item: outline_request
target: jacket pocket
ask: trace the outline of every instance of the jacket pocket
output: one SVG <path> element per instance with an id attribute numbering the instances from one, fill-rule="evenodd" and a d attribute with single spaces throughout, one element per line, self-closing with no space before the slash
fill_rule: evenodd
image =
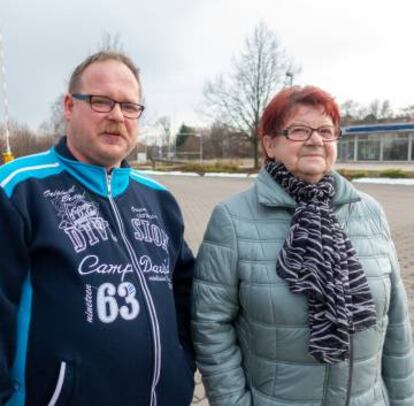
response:
<path id="1" fill-rule="evenodd" d="M 68 404 L 71 394 L 73 388 L 74 376 L 74 367 L 69 363 L 62 361 L 60 367 L 54 391 L 48 403 L 48 406 L 63 406 Z"/>

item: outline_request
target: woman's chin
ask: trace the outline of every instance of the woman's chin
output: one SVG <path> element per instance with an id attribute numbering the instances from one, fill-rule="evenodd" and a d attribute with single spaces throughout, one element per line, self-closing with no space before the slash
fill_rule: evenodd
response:
<path id="1" fill-rule="evenodd" d="M 300 168 L 300 169 L 296 171 L 292 171 L 293 175 L 310 183 L 316 183 L 321 179 L 324 177 L 327 172 L 326 166 L 324 165 L 307 165 Z"/>

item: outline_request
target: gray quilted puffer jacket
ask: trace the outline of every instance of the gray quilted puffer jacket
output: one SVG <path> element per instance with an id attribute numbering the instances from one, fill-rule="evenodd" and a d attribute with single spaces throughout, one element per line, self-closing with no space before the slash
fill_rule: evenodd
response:
<path id="1" fill-rule="evenodd" d="M 355 247 L 367 278 L 376 305 L 377 325 L 352 337 L 352 360 L 331 365 L 319 363 L 308 354 L 309 329 L 307 324 L 308 306 L 304 296 L 291 293 L 286 284 L 276 273 L 276 260 L 288 231 L 295 203 L 263 169 L 251 188 L 219 205 L 214 210 L 198 255 L 193 292 L 193 337 L 199 366 L 211 406 L 322 406 L 414 406 L 414 359 L 406 293 L 402 284 L 396 253 L 382 209 L 374 199 L 358 191 L 342 177 L 335 173 L 336 195 L 333 202 L 336 216 Z"/>

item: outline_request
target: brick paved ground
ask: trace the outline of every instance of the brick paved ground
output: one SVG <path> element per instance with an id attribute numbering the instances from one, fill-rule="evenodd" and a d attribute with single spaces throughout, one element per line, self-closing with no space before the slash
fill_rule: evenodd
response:
<path id="1" fill-rule="evenodd" d="M 220 201 L 236 193 L 245 189 L 251 185 L 252 179 L 175 176 L 153 176 L 156 180 L 168 187 L 176 197 L 182 208 L 186 226 L 186 238 L 194 253 L 196 254 L 213 207 Z M 410 186 L 380 185 L 356 184 L 357 188 L 370 194 L 380 201 L 384 208 L 389 220 L 394 241 L 398 251 L 402 274 L 409 297 L 411 318 L 414 323 L 414 187 Z M 200 378 L 196 375 L 197 387 L 193 405 L 207 406 Z"/>

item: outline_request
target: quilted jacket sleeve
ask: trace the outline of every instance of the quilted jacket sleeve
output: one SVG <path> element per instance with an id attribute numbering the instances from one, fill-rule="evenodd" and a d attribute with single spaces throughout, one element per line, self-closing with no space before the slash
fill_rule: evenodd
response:
<path id="1" fill-rule="evenodd" d="M 390 254 L 392 267 L 391 280 L 391 289 L 390 306 L 388 314 L 389 318 L 389 323 L 385 339 L 382 362 L 383 370 L 383 378 L 388 391 L 390 406 L 405 406 L 414 405 L 414 357 L 412 341 L 412 333 L 410 323 L 407 295 L 402 282 L 396 251 L 393 243 L 391 242 Z"/>
<path id="2" fill-rule="evenodd" d="M 238 292 L 237 257 L 237 242 L 232 220 L 225 206 L 219 205 L 214 210 L 197 257 L 194 283 L 193 288 L 193 339 L 196 351 L 196 357 L 211 406 L 248 406 L 252 403 L 250 393 L 246 387 L 246 379 L 242 364 L 242 355 L 238 345 L 234 322 L 239 311 Z"/>

